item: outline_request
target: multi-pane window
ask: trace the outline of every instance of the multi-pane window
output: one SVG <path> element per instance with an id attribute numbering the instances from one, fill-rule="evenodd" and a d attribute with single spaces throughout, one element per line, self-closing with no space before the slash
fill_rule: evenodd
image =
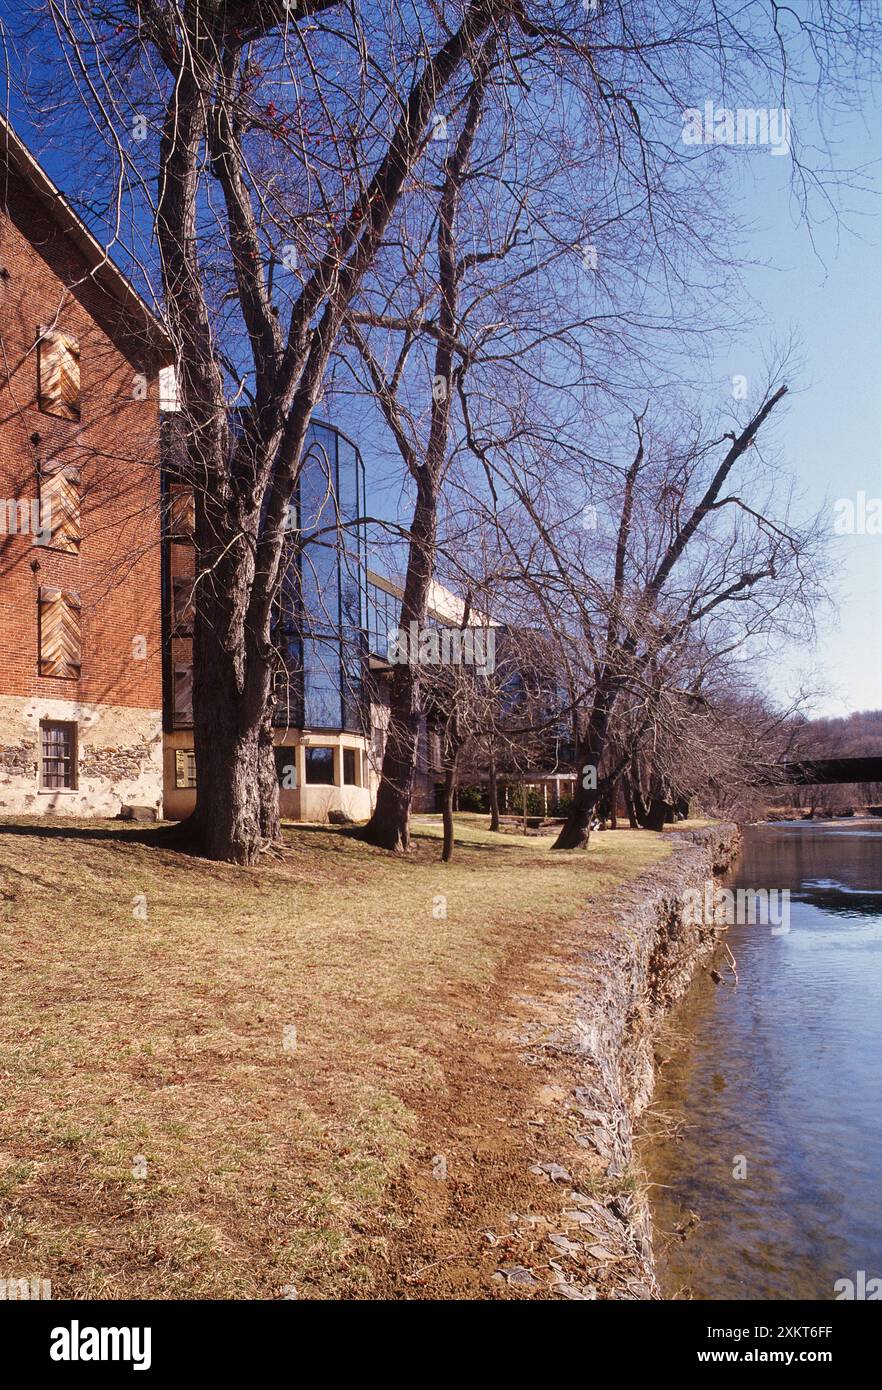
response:
<path id="1" fill-rule="evenodd" d="M 46 413 L 70 420 L 79 420 L 81 415 L 80 398 L 80 349 L 78 341 L 70 335 L 57 330 L 41 329 L 38 344 L 38 398 L 39 408 Z"/>
<path id="2" fill-rule="evenodd" d="M 194 789 L 196 785 L 196 764 L 194 751 L 190 749 L 176 749 L 175 754 L 175 787 L 179 789 Z"/>
<path id="3" fill-rule="evenodd" d="M 48 586 L 41 586 L 39 592 L 39 672 L 41 676 L 50 676 L 66 679 L 79 679 L 81 666 L 80 598 L 77 593 Z"/>
<path id="4" fill-rule="evenodd" d="M 374 655 L 387 659 L 390 641 L 390 633 L 398 631 L 400 621 L 401 599 L 390 594 L 376 585 L 367 583 L 367 617 L 369 650 Z"/>
<path id="5" fill-rule="evenodd" d="M 76 727 L 74 723 L 44 721 L 40 723 L 41 751 L 40 787 L 44 790 L 74 790 L 76 786 Z"/>
<path id="6" fill-rule="evenodd" d="M 306 782 L 313 784 L 334 785 L 334 752 L 332 747 L 308 747 L 305 752 Z"/>
<path id="7" fill-rule="evenodd" d="M 304 674 L 304 727 L 319 730 L 324 729 L 335 730 L 342 728 L 342 697 L 340 671 L 340 646 L 339 639 L 306 637 L 302 643 Z"/>
<path id="8" fill-rule="evenodd" d="M 301 470 L 291 497 L 279 595 L 273 616 L 272 639 L 278 657 L 277 700 L 274 721 L 276 728 L 361 732 L 364 720 L 362 681 L 365 652 L 364 619 L 365 547 L 364 520 L 364 467 L 358 451 L 332 428 L 315 422 L 310 428 Z"/>

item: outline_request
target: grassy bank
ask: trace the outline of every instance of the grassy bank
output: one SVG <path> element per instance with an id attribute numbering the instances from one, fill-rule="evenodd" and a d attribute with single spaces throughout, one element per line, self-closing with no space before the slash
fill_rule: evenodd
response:
<path id="1" fill-rule="evenodd" d="M 457 1126 L 455 1080 L 483 1057 L 491 1069 L 498 1016 L 510 991 L 577 927 L 584 904 L 668 854 L 665 837 L 626 831 L 594 836 L 587 854 L 554 855 L 550 839 L 489 835 L 483 818 L 460 817 L 455 861 L 440 865 L 437 822 L 418 822 L 414 853 L 394 859 L 334 829 L 289 828 L 287 856 L 253 870 L 219 866 L 157 846 L 158 830 L 89 823 L 0 821 L 0 1072 L 0 1276 L 51 1278 L 54 1297 L 272 1298 L 294 1285 L 300 1297 L 377 1296 L 387 1287 L 396 1244 L 414 1209 L 406 1195 L 424 1179 L 428 1154 L 444 1150 Z"/>

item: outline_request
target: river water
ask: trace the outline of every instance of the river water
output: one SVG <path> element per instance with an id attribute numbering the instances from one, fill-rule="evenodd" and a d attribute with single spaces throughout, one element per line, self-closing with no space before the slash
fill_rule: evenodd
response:
<path id="1" fill-rule="evenodd" d="M 766 925 L 734 925 L 725 935 L 737 963 L 738 987 L 721 959 L 715 962 L 725 981 L 717 986 L 703 970 L 671 1018 L 657 1051 L 671 1060 L 661 1069 L 642 1157 L 650 1178 L 658 1275 L 665 1297 L 831 1300 L 836 1280 L 882 1277 L 882 823 L 841 821 L 826 823 L 777 823 L 746 829 L 742 858 L 727 882 L 731 887 L 790 889 L 790 930 L 774 932 Z M 671 1136 L 672 1120 L 682 1122 L 679 1137 Z"/>

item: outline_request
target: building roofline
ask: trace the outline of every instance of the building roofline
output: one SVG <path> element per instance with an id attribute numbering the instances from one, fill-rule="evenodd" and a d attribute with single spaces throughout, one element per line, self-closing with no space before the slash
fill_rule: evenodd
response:
<path id="1" fill-rule="evenodd" d="M 352 437 L 329 420 L 312 416 L 310 420 L 309 429 L 314 427 L 326 429 L 334 433 L 352 447 L 363 467 L 364 465 L 360 447 Z"/>
<path id="2" fill-rule="evenodd" d="M 95 237 L 4 116 L 0 113 L 0 160 L 24 179 L 54 220 L 82 254 L 96 283 L 127 309 L 135 317 L 144 321 L 150 338 L 158 348 L 172 352 L 172 343 L 164 326 L 132 284 L 110 257 L 108 252 Z"/>
<path id="3" fill-rule="evenodd" d="M 427 599 L 428 617 L 444 625 L 457 624 L 461 622 L 465 606 L 463 600 L 439 581 L 431 579 Z M 366 569 L 366 575 L 369 582 L 399 600 L 403 597 L 403 584 L 400 580 L 381 573 L 368 565 Z M 478 610 L 472 610 L 469 627 L 500 627 L 501 625 Z"/>

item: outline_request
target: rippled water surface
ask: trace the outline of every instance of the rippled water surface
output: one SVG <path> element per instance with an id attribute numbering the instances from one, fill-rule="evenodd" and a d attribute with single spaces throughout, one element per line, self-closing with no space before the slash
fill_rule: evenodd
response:
<path id="1" fill-rule="evenodd" d="M 671 1020 L 672 1034 L 659 1050 L 673 1059 L 661 1072 L 654 1107 L 684 1121 L 679 1140 L 654 1137 L 642 1148 L 652 1187 L 659 1277 L 668 1298 L 688 1289 L 698 1298 L 831 1299 L 836 1279 L 882 1275 L 882 824 L 837 822 L 823 825 L 777 824 L 747 829 L 743 857 L 729 882 L 732 887 L 790 889 L 790 931 L 774 935 L 767 926 L 731 926 L 726 937 L 737 962 L 739 984 L 718 986 L 703 971 Z M 667 1236 L 690 1221 L 690 1212 L 697 1216 L 684 1238 Z M 733 1177 L 739 1154 L 746 1162 L 746 1179 Z"/>

